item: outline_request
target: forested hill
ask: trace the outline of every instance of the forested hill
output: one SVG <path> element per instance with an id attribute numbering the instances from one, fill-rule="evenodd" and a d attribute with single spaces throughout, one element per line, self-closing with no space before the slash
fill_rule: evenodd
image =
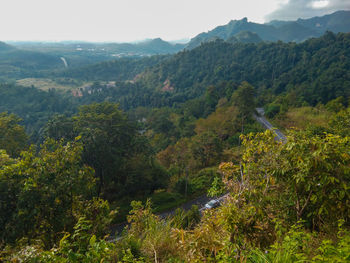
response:
<path id="1" fill-rule="evenodd" d="M 54 74 L 55 76 L 66 77 L 84 80 L 105 80 L 121 81 L 132 80 L 139 74 L 143 72 L 146 68 L 151 67 L 159 63 L 169 57 L 168 55 L 160 55 L 156 56 L 141 58 L 123 58 L 116 60 L 103 62 L 78 68 L 74 68 L 63 71 L 57 72 Z"/>
<path id="2" fill-rule="evenodd" d="M 231 43 L 219 41 L 204 44 L 197 48 L 190 51 L 184 51 L 172 56 L 164 56 L 146 58 L 134 60 L 130 59 L 125 59 L 112 62 L 107 62 L 67 72 L 68 77 L 96 80 L 119 80 L 114 87 L 97 83 L 83 90 L 81 97 L 72 97 L 67 100 L 54 91 L 47 93 L 38 90 L 4 85 L 0 86 L 2 111 L 14 112 L 22 117 L 29 130 L 38 129 L 46 121 L 48 116 L 54 113 L 73 112 L 73 108 L 77 105 L 106 101 L 117 102 L 125 110 L 135 109 L 139 106 L 151 107 L 159 107 L 168 106 L 173 107 L 206 94 L 212 99 L 218 97 L 230 96 L 232 89 L 225 90 L 224 81 L 234 83 L 233 87 L 245 80 L 255 86 L 255 92 L 260 104 L 270 103 L 273 96 L 285 93 L 291 94 L 296 105 L 310 104 L 315 105 L 320 102 L 324 104 L 331 100 L 341 96 L 348 99 L 350 95 L 350 34 L 339 33 L 339 34 L 328 33 L 322 37 L 309 40 L 300 44 L 279 42 L 275 43 L 259 43 L 255 44 Z M 55 108 L 47 108 L 51 103 Z M 127 82 L 123 80 L 134 80 Z"/>
<path id="3" fill-rule="evenodd" d="M 39 52 L 18 49 L 13 46 L 0 42 L 0 78 L 14 78 L 38 75 L 40 71 L 45 70 L 50 70 L 54 69 L 63 68 L 64 66 L 60 58 L 60 57 Z"/>
<path id="4" fill-rule="evenodd" d="M 177 54 L 144 73 L 139 81 L 151 89 L 155 88 L 173 98 L 175 102 L 183 101 L 201 95 L 209 85 L 214 85 L 224 81 L 232 81 L 237 83 L 247 81 L 257 88 L 259 92 L 269 88 L 273 93 L 277 94 L 287 91 L 295 91 L 299 98 L 313 105 L 319 102 L 323 103 L 340 96 L 348 97 L 350 88 L 350 34 L 341 33 L 335 34 L 327 32 L 324 36 L 308 40 L 301 44 L 277 42 L 273 43 L 246 44 L 240 43 L 231 44 L 220 40 L 203 44 L 199 47 L 190 51 L 184 51 Z"/>
<path id="5" fill-rule="evenodd" d="M 243 31 L 248 31 L 256 33 L 263 41 L 276 41 L 280 40 L 286 42 L 300 42 L 312 37 L 318 37 L 322 35 L 327 31 L 331 31 L 335 33 L 342 32 L 350 32 L 350 11 L 338 11 L 332 14 L 319 17 L 315 17 L 308 19 L 299 19 L 295 21 L 272 21 L 266 24 L 262 24 L 251 22 L 250 23 L 246 17 L 240 20 L 232 20 L 227 25 L 219 26 L 208 32 L 199 34 L 188 43 L 187 48 L 191 49 L 200 45 L 201 43 L 210 41 L 214 38 L 220 38 L 226 40 L 235 35 Z"/>

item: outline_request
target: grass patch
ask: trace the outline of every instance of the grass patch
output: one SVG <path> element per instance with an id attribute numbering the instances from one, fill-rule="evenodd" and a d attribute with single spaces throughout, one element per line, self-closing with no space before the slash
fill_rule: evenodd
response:
<path id="1" fill-rule="evenodd" d="M 324 107 L 303 107 L 299 108 L 293 108 L 289 109 L 286 113 L 281 116 L 276 117 L 273 121 L 278 127 L 282 127 L 286 129 L 295 128 L 303 130 L 307 129 L 311 125 L 313 126 L 322 127 L 326 129 L 329 128 L 328 123 L 333 114 L 325 109 Z"/>

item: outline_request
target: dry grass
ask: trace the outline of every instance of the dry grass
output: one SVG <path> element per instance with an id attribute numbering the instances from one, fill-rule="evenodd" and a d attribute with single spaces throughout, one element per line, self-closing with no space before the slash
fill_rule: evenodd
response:
<path id="1" fill-rule="evenodd" d="M 295 128 L 300 129 L 304 129 L 311 125 L 321 127 L 328 128 L 328 123 L 333 114 L 328 111 L 322 107 L 303 107 L 290 109 L 284 115 L 279 117 L 274 120 L 274 122 L 277 126 L 282 127 L 286 129 Z"/>

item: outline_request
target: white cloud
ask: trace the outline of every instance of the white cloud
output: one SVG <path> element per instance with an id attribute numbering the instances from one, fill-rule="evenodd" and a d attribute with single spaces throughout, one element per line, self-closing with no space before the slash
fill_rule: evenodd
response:
<path id="1" fill-rule="evenodd" d="M 317 9 L 322 8 L 320 9 L 327 7 L 329 5 L 329 1 L 327 0 L 323 0 L 319 1 L 315 1 L 311 2 L 311 7 L 315 9 Z"/>
<path id="2" fill-rule="evenodd" d="M 295 20 L 299 18 L 308 18 L 316 16 L 320 16 L 334 12 L 340 10 L 350 10 L 350 0 L 290 0 L 287 2 L 283 3 L 274 11 L 266 16 L 267 21 L 276 19 L 279 20 Z"/>

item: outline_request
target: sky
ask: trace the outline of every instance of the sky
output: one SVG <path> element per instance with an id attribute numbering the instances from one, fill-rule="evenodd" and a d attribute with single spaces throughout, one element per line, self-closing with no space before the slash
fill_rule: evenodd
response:
<path id="1" fill-rule="evenodd" d="M 247 17 L 249 21 L 261 23 L 275 19 L 284 20 L 293 20 L 300 17 L 304 18 L 331 13 L 337 10 L 350 10 L 350 0 L 1 0 L 0 17 L 0 41 L 59 41 L 70 40 L 104 42 L 130 42 L 159 37 L 167 41 L 189 39 L 202 32 L 206 32 L 220 25 L 226 24 L 231 20 Z"/>

